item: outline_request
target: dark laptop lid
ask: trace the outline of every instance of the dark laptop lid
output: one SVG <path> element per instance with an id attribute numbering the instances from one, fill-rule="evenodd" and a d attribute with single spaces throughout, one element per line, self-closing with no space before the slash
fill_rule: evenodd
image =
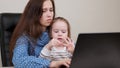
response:
<path id="1" fill-rule="evenodd" d="M 83 34 L 79 34 L 76 44 L 75 50 L 73 56 L 71 63 L 70 68 L 120 68 L 120 33 L 91 33 L 87 34 L 89 33 L 85 33 Z"/>

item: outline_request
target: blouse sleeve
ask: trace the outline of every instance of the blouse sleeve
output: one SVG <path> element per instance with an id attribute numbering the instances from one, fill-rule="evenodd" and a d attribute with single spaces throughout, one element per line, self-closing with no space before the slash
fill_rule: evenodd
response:
<path id="1" fill-rule="evenodd" d="M 49 68 L 50 61 L 46 59 L 40 57 L 38 58 L 34 56 L 29 56 L 28 51 L 28 42 L 26 38 L 22 36 L 19 38 L 18 39 L 16 43 L 16 47 L 14 48 L 12 61 L 14 65 L 15 68 Z"/>
<path id="2" fill-rule="evenodd" d="M 50 58 L 50 50 L 48 50 L 45 46 L 41 51 L 40 55 L 38 56 L 41 57 L 48 59 Z"/>

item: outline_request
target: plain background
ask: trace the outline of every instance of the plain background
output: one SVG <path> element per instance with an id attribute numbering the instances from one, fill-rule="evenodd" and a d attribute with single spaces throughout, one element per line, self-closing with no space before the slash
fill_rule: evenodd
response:
<path id="1" fill-rule="evenodd" d="M 65 18 L 70 22 L 71 28 L 71 35 L 72 39 L 76 42 L 78 34 L 81 33 L 88 33 L 95 32 L 93 33 L 104 32 L 120 32 L 120 0 L 55 0 L 56 10 L 56 16 L 61 16 Z M 22 13 L 24 9 L 26 4 L 29 0 L 0 0 L 0 13 Z"/>

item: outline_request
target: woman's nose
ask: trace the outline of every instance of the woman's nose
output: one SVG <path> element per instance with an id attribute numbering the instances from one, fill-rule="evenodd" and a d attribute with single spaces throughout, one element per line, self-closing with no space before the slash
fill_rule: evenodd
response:
<path id="1" fill-rule="evenodd" d="M 52 16 L 52 12 L 48 11 L 47 14 L 48 17 L 51 17 Z"/>

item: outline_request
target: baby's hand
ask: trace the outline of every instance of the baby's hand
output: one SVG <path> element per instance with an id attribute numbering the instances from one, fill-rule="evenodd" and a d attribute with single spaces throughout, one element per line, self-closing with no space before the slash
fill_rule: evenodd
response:
<path id="1" fill-rule="evenodd" d="M 46 46 L 46 48 L 50 50 L 53 46 L 61 45 L 61 42 L 58 40 L 53 38 Z"/>
<path id="2" fill-rule="evenodd" d="M 75 46 L 73 42 L 70 38 L 65 38 L 67 39 L 63 39 L 65 40 L 65 44 L 64 44 L 67 48 L 68 51 L 72 53 L 73 53 L 74 49 Z"/>

